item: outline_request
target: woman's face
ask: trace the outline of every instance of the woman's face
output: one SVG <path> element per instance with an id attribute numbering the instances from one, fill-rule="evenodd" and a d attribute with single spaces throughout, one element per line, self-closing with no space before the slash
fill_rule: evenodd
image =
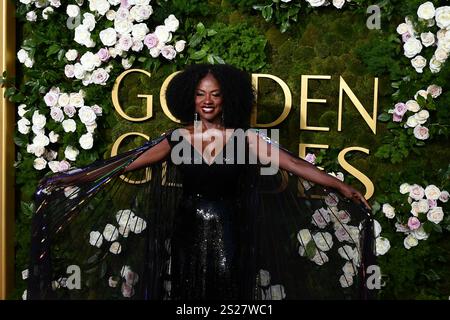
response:
<path id="1" fill-rule="evenodd" d="M 221 90 L 218 82 L 212 74 L 207 74 L 204 78 L 200 80 L 195 92 L 195 110 L 199 115 L 199 120 L 210 122 L 217 123 L 221 122 L 222 105 L 223 99 Z"/>

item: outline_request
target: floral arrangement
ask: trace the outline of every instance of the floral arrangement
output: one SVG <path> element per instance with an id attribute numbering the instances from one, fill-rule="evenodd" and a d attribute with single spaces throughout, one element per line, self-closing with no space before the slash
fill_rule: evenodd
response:
<path id="1" fill-rule="evenodd" d="M 426 109 L 434 110 L 435 106 L 432 100 L 438 97 L 442 94 L 442 87 L 435 85 L 431 85 L 425 90 L 420 90 L 415 94 L 414 99 L 409 100 L 405 103 L 401 102 L 395 104 L 394 109 L 390 109 L 387 113 L 392 114 L 392 121 L 394 122 L 401 123 L 405 115 L 409 115 L 405 123 L 403 123 L 403 127 L 413 129 L 412 133 L 417 140 L 427 140 L 429 137 L 429 129 L 424 125 L 430 117 L 430 112 Z M 422 104 L 423 108 L 420 108 Z"/>
<path id="2" fill-rule="evenodd" d="M 395 207 L 388 203 L 382 205 L 381 211 L 387 219 L 393 219 L 396 217 L 397 222 L 395 224 L 396 231 L 406 235 L 403 242 L 404 247 L 408 250 L 418 245 L 418 240 L 426 240 L 430 236 L 430 232 L 434 229 L 441 230 L 440 224 L 448 225 L 449 219 L 443 223 L 444 219 L 443 203 L 447 203 L 449 198 L 449 192 L 445 190 L 441 190 L 436 186 L 431 184 L 424 188 L 417 184 L 412 184 L 404 183 L 399 187 L 399 192 L 404 195 L 408 195 L 406 201 L 408 205 L 403 202 L 397 208 L 402 208 L 397 211 Z M 387 251 L 385 248 L 383 251 Z"/>
<path id="3" fill-rule="evenodd" d="M 405 18 L 405 23 L 401 23 L 397 28 L 397 32 L 402 38 L 404 53 L 406 57 L 411 59 L 411 63 L 417 73 L 422 73 L 427 64 L 427 59 L 420 54 L 424 48 L 430 48 L 437 47 L 429 62 L 429 69 L 434 73 L 438 73 L 447 59 L 450 51 L 450 34 L 448 30 L 450 27 L 450 6 L 443 6 L 436 8 L 432 2 L 428 1 L 420 5 L 417 11 L 418 22 L 417 29 L 425 31 L 430 28 L 436 26 L 440 29 L 436 33 L 429 31 L 419 33 L 415 28 L 413 20 L 409 18 Z"/>

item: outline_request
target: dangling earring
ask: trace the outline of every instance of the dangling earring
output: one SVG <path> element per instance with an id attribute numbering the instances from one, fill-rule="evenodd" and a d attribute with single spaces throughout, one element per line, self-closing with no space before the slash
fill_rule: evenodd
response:
<path id="1" fill-rule="evenodd" d="M 200 118 L 198 117 L 198 113 L 196 111 L 194 114 L 194 127 L 197 127 L 201 125 L 201 121 L 197 118 Z"/>

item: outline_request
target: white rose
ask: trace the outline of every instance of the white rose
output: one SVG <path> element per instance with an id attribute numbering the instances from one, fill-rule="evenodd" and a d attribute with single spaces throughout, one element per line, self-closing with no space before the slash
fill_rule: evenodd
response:
<path id="1" fill-rule="evenodd" d="M 92 105 L 91 108 L 94 112 L 96 115 L 100 115 L 101 117 L 102 113 L 102 108 L 96 104 L 94 105 Z"/>
<path id="2" fill-rule="evenodd" d="M 60 107 L 52 107 L 50 110 L 50 115 L 53 120 L 57 122 L 62 122 L 64 119 L 64 114 Z"/>
<path id="3" fill-rule="evenodd" d="M 141 24 L 137 24 L 133 25 L 132 30 L 131 32 L 134 40 L 139 41 L 143 41 L 149 30 L 146 24 L 144 23 L 139 23 Z"/>
<path id="4" fill-rule="evenodd" d="M 76 157 L 78 156 L 79 152 L 79 150 L 69 145 L 65 149 L 64 154 L 67 159 L 72 161 L 76 161 Z"/>
<path id="5" fill-rule="evenodd" d="M 382 211 L 388 219 L 391 219 L 395 217 L 395 208 L 393 207 L 388 203 L 382 205 Z"/>
<path id="6" fill-rule="evenodd" d="M 74 76 L 75 78 L 80 80 L 84 78 L 86 73 L 85 69 L 84 68 L 81 64 L 82 63 L 77 63 L 72 67 L 74 68 L 73 70 Z"/>
<path id="7" fill-rule="evenodd" d="M 36 126 L 33 125 L 32 128 L 33 133 L 36 135 L 43 135 L 45 134 L 45 130 L 44 128 L 40 128 Z"/>
<path id="8" fill-rule="evenodd" d="M 86 150 L 88 150 L 92 148 L 93 146 L 93 137 L 91 133 L 87 133 L 83 135 L 79 138 L 79 143 L 82 148 Z"/>
<path id="9" fill-rule="evenodd" d="M 66 65 L 64 71 L 65 76 L 68 78 L 73 78 L 75 75 L 75 69 L 74 65 Z M 84 70 L 83 71 L 84 73 Z"/>
<path id="10" fill-rule="evenodd" d="M 31 11 L 26 14 L 26 19 L 31 22 L 33 22 L 37 20 L 37 15 L 35 11 Z"/>
<path id="11" fill-rule="evenodd" d="M 313 7 L 318 7 L 323 6 L 326 2 L 326 0 L 305 0 Z"/>
<path id="12" fill-rule="evenodd" d="M 39 111 L 36 110 L 33 115 L 32 117 L 32 121 L 33 125 L 34 126 L 41 129 L 45 127 L 46 123 L 46 117 L 43 115 L 39 114 Z"/>
<path id="13" fill-rule="evenodd" d="M 410 100 L 406 102 L 406 105 L 409 111 L 416 112 L 418 112 L 420 109 L 420 107 L 418 103 L 416 103 L 418 102 L 414 100 Z"/>
<path id="14" fill-rule="evenodd" d="M 116 240 L 118 240 L 117 239 L 119 235 L 118 230 L 115 226 L 111 224 L 107 224 L 104 229 L 103 234 L 103 236 L 107 242 L 108 241 L 112 242 Z"/>
<path id="15" fill-rule="evenodd" d="M 424 191 L 424 190 L 420 185 L 414 184 L 410 186 L 410 191 L 409 195 L 412 199 L 417 200 L 419 200 L 423 198 L 425 194 Z"/>
<path id="16" fill-rule="evenodd" d="M 78 16 L 80 12 L 80 8 L 79 6 L 70 4 L 70 5 L 67 6 L 66 12 L 69 17 L 76 17 Z"/>
<path id="17" fill-rule="evenodd" d="M 429 131 L 427 127 L 424 127 L 420 125 L 417 125 L 414 129 L 414 131 L 413 132 L 415 137 L 420 140 L 425 140 L 429 138 Z"/>
<path id="18" fill-rule="evenodd" d="M 176 56 L 177 52 L 176 51 L 172 45 L 166 45 L 161 49 L 161 53 L 163 57 L 169 60 L 173 60 Z"/>
<path id="19" fill-rule="evenodd" d="M 130 59 L 122 59 L 122 64 L 123 68 L 127 70 L 128 69 L 132 67 L 132 60 Z"/>
<path id="20" fill-rule="evenodd" d="M 420 19 L 427 20 L 431 19 L 435 17 L 435 13 L 436 11 L 433 3 L 429 1 L 420 5 L 417 11 L 417 14 Z"/>
<path id="21" fill-rule="evenodd" d="M 67 119 L 62 122 L 63 130 L 66 132 L 75 132 L 76 130 L 76 122 L 72 119 Z"/>
<path id="22" fill-rule="evenodd" d="M 85 125 L 87 132 L 93 134 L 91 133 L 95 133 L 94 132 L 97 127 L 97 124 L 95 123 L 90 125 Z"/>
<path id="23" fill-rule="evenodd" d="M 52 172 L 56 173 L 59 172 L 59 161 L 51 161 L 47 163 L 49 164 L 48 165 Z"/>
<path id="24" fill-rule="evenodd" d="M 59 172 L 63 172 L 69 170 L 70 168 L 70 163 L 68 161 L 64 160 L 63 160 L 59 162 Z"/>
<path id="25" fill-rule="evenodd" d="M 134 41 L 133 42 L 133 46 L 131 47 L 132 51 L 137 52 L 143 51 L 142 50 L 144 46 L 144 45 L 142 41 L 138 41 L 136 40 Z"/>
<path id="26" fill-rule="evenodd" d="M 160 54 L 160 49 L 155 47 L 156 48 L 151 48 L 149 51 L 150 55 L 154 58 L 157 58 Z"/>
<path id="27" fill-rule="evenodd" d="M 327 251 L 331 249 L 333 245 L 332 235 L 330 233 L 326 232 L 319 232 L 313 235 L 313 239 L 317 248 L 321 250 L 322 251 Z"/>
<path id="28" fill-rule="evenodd" d="M 429 117 L 429 112 L 426 110 L 422 110 L 420 111 L 414 115 L 414 117 L 417 121 L 420 124 L 424 124 L 427 120 Z"/>
<path id="29" fill-rule="evenodd" d="M 321 209 L 316 210 L 312 216 L 312 224 L 318 226 L 319 228 L 323 228 L 327 226 L 327 225 L 330 221 L 331 220 L 328 211 L 323 208 L 319 208 Z"/>
<path id="30" fill-rule="evenodd" d="M 178 29 L 179 25 L 179 20 L 172 14 L 167 18 L 165 19 L 164 24 L 168 29 L 170 32 L 174 32 Z"/>
<path id="31" fill-rule="evenodd" d="M 18 131 L 22 134 L 28 134 L 30 130 L 30 124 L 31 124 L 29 120 L 25 118 L 21 118 L 17 123 L 18 127 Z"/>
<path id="32" fill-rule="evenodd" d="M 427 91 L 432 97 L 432 98 L 436 98 L 440 96 L 442 93 L 442 87 L 438 86 L 433 84 L 433 85 L 428 86 Z"/>
<path id="33" fill-rule="evenodd" d="M 47 165 L 47 161 L 43 158 L 39 157 L 34 160 L 33 165 L 36 170 L 44 170 Z"/>
<path id="34" fill-rule="evenodd" d="M 49 7 L 45 8 L 42 12 L 42 16 L 44 20 L 47 20 L 50 14 L 51 15 L 54 11 L 55 10 L 51 7 Z"/>
<path id="35" fill-rule="evenodd" d="M 101 65 L 101 61 L 98 55 L 95 54 L 89 51 L 90 52 L 87 52 L 81 57 L 80 62 L 82 65 L 85 71 L 93 71 L 95 68 L 100 66 Z"/>
<path id="36" fill-rule="evenodd" d="M 414 247 L 418 245 L 418 240 L 411 234 L 404 239 L 404 247 L 409 250 L 412 247 Z"/>
<path id="37" fill-rule="evenodd" d="M 413 216 L 418 217 L 419 213 L 420 213 L 419 210 L 419 202 L 417 201 L 411 203 L 411 208 L 410 212 Z"/>
<path id="38" fill-rule="evenodd" d="M 75 32 L 74 41 L 82 45 L 88 46 L 92 40 L 91 38 L 91 34 L 87 27 L 85 25 L 81 24 L 75 28 Z"/>
<path id="39" fill-rule="evenodd" d="M 175 43 L 175 49 L 177 52 L 181 52 L 185 49 L 186 41 L 184 40 L 180 40 Z"/>
<path id="40" fill-rule="evenodd" d="M 21 117 L 23 117 L 26 113 L 28 110 L 26 110 L 27 105 L 23 104 L 20 104 L 18 107 L 18 115 Z"/>
<path id="41" fill-rule="evenodd" d="M 100 37 L 101 42 L 106 46 L 112 46 L 116 44 L 117 40 L 117 35 L 116 30 L 115 30 L 112 28 L 108 28 L 106 29 L 101 31 L 99 35 Z"/>
<path id="42" fill-rule="evenodd" d="M 383 237 L 377 237 L 376 240 L 376 254 L 377 256 L 386 254 L 389 250 L 391 246 L 390 247 L 390 243 L 388 239 Z"/>
<path id="43" fill-rule="evenodd" d="M 449 52 L 443 48 L 439 47 L 438 47 L 435 52 L 433 57 L 436 62 L 435 64 L 439 65 L 439 66 L 447 60 Z"/>
<path id="44" fill-rule="evenodd" d="M 442 29 L 446 29 L 448 30 L 450 26 L 450 6 L 442 6 L 444 7 L 439 7 L 435 12 L 435 16 L 436 22 L 438 27 Z"/>
<path id="45" fill-rule="evenodd" d="M 406 126 L 413 128 L 417 126 L 418 124 L 418 123 L 417 119 L 413 116 L 409 116 L 406 123 Z"/>
<path id="46" fill-rule="evenodd" d="M 33 145 L 37 146 L 38 147 L 44 147 L 48 145 L 49 145 L 50 142 L 48 137 L 43 134 L 37 134 L 33 139 Z"/>
<path id="47" fill-rule="evenodd" d="M 50 5 L 56 8 L 60 7 L 61 5 L 61 4 L 60 0 L 50 0 Z"/>
<path id="48" fill-rule="evenodd" d="M 120 227 L 121 226 L 128 226 L 130 222 L 130 219 L 132 219 L 136 216 L 135 215 L 132 210 L 128 209 L 124 209 L 126 210 L 121 210 L 117 211 L 116 215 L 116 219 Z"/>
<path id="49" fill-rule="evenodd" d="M 423 56 L 419 55 L 415 57 L 411 60 L 412 67 L 413 66 L 417 73 L 423 73 L 423 68 L 426 66 L 427 62 L 427 61 Z"/>
<path id="50" fill-rule="evenodd" d="M 117 20 L 117 18 L 114 22 L 114 30 L 118 33 L 124 35 L 129 33 L 132 31 L 133 23 L 127 20 Z"/>
<path id="51" fill-rule="evenodd" d="M 89 125 L 94 124 L 97 116 L 96 115 L 92 108 L 87 106 L 82 106 L 84 107 L 81 107 L 78 113 L 78 115 L 82 123 Z"/>
<path id="52" fill-rule="evenodd" d="M 129 34 L 125 34 L 120 37 L 117 44 L 118 48 L 123 51 L 127 51 L 131 48 L 133 44 L 133 40 L 131 36 Z"/>
<path id="53" fill-rule="evenodd" d="M 352 276 L 347 274 L 344 274 L 340 276 L 339 280 L 341 287 L 345 288 L 349 287 L 353 285 L 353 278 Z"/>
<path id="54" fill-rule="evenodd" d="M 84 106 L 84 99 L 82 94 L 78 92 L 79 93 L 71 93 L 70 96 L 70 105 L 75 106 L 73 107 L 79 108 L 83 106 Z"/>
<path id="55" fill-rule="evenodd" d="M 96 84 L 102 85 L 106 85 L 106 82 L 109 78 L 109 74 L 106 70 L 102 68 L 97 68 L 92 74 L 91 78 L 93 83 Z"/>
<path id="56" fill-rule="evenodd" d="M 301 246 L 306 246 L 308 242 L 312 239 L 312 236 L 309 230 L 307 229 L 303 229 L 299 231 L 297 235 L 297 238 Z"/>
<path id="57" fill-rule="evenodd" d="M 396 30 L 399 35 L 402 35 L 408 32 L 409 31 L 409 27 L 408 24 L 404 23 L 402 23 L 397 26 Z"/>
<path id="58" fill-rule="evenodd" d="M 51 143 L 56 143 L 58 141 L 59 137 L 60 136 L 53 131 L 52 130 L 49 134 L 49 139 Z"/>
<path id="59" fill-rule="evenodd" d="M 407 183 L 402 183 L 404 184 L 400 185 L 399 192 L 402 194 L 406 194 L 410 192 L 410 185 Z"/>
<path id="60" fill-rule="evenodd" d="M 441 192 L 435 185 L 430 185 L 425 188 L 425 195 L 427 199 L 430 199 L 435 200 L 439 199 Z"/>
<path id="61" fill-rule="evenodd" d="M 70 102 L 70 98 L 68 94 L 67 93 L 63 93 L 59 95 L 58 102 L 57 104 L 62 107 L 67 106 Z"/>
<path id="62" fill-rule="evenodd" d="M 440 71 L 442 67 L 442 62 L 438 61 L 435 56 L 433 56 L 430 61 L 430 62 L 429 66 L 432 73 L 436 73 L 440 72 Z"/>
<path id="63" fill-rule="evenodd" d="M 137 22 L 141 22 L 148 19 L 151 15 L 153 12 L 153 10 L 151 6 L 149 5 L 137 5 L 132 8 L 131 7 L 130 14 L 131 18 L 135 20 Z"/>
<path id="64" fill-rule="evenodd" d="M 89 242 L 92 246 L 96 246 L 96 247 L 100 248 L 103 242 L 103 237 L 101 233 L 97 231 L 91 231 L 90 234 L 90 238 Z"/>
<path id="65" fill-rule="evenodd" d="M 110 21 L 114 21 L 116 17 L 116 11 L 112 10 L 108 10 L 110 11 L 106 12 L 106 18 Z"/>
<path id="66" fill-rule="evenodd" d="M 129 236 L 130 228 L 127 226 L 119 226 L 119 234 L 123 236 L 125 238 L 127 238 Z"/>
<path id="67" fill-rule="evenodd" d="M 427 219 L 432 222 L 436 224 L 438 224 L 443 220 L 443 216 L 444 214 L 442 208 L 443 207 L 433 207 L 427 214 Z"/>
<path id="68" fill-rule="evenodd" d="M 449 192 L 444 190 L 445 191 L 442 191 L 439 197 L 439 200 L 445 203 L 448 202 L 449 196 Z"/>
<path id="69" fill-rule="evenodd" d="M 332 1 L 333 5 L 334 6 L 339 9 L 341 9 L 345 3 L 347 1 L 343 0 L 334 0 Z"/>
<path id="70" fill-rule="evenodd" d="M 90 0 L 89 3 L 89 7 L 90 11 L 97 11 L 100 15 L 104 16 L 109 9 L 110 9 L 110 5 L 108 1 L 106 0 Z"/>
<path id="71" fill-rule="evenodd" d="M 412 37 L 405 42 L 403 46 L 404 50 L 404 55 L 409 58 L 413 58 L 415 56 L 420 53 L 423 47 L 421 42 L 417 39 Z"/>
<path id="72" fill-rule="evenodd" d="M 168 27 L 164 25 L 159 25 L 161 26 L 157 26 L 154 32 L 154 33 L 157 37 L 159 42 L 162 43 L 164 43 L 169 42 L 172 36 Z"/>
<path id="73" fill-rule="evenodd" d="M 28 52 L 23 49 L 20 49 L 17 53 L 17 57 L 20 63 L 24 63 L 29 57 Z"/>
<path id="74" fill-rule="evenodd" d="M 426 47 L 433 46 L 431 45 L 435 44 L 435 36 L 433 33 L 429 32 L 425 33 L 421 33 L 420 37 L 421 37 L 422 44 Z"/>
<path id="75" fill-rule="evenodd" d="M 120 254 L 122 249 L 120 243 L 118 242 L 113 242 L 110 247 L 109 251 L 114 254 Z"/>
<path id="76" fill-rule="evenodd" d="M 83 16 L 84 17 L 83 20 L 82 24 L 90 31 L 93 31 L 94 29 L 96 24 L 96 20 L 94 15 L 90 13 L 84 13 Z"/>
<path id="77" fill-rule="evenodd" d="M 422 199 L 417 202 L 417 211 L 420 213 L 426 213 L 429 209 L 429 204 L 427 199 Z"/>
<path id="78" fill-rule="evenodd" d="M 429 235 L 429 234 L 426 233 L 422 225 L 417 229 L 412 231 L 412 235 L 418 240 L 424 240 L 428 239 Z"/>
<path id="79" fill-rule="evenodd" d="M 24 65 L 29 68 L 33 68 L 32 67 L 34 64 L 34 59 L 30 58 L 29 58 L 25 60 Z"/>
<path id="80" fill-rule="evenodd" d="M 108 0 L 109 3 L 113 6 L 119 5 L 121 2 L 121 0 Z M 151 0 L 147 0 L 149 1 Z"/>
<path id="81" fill-rule="evenodd" d="M 355 254 L 355 252 L 353 248 L 348 245 L 345 245 L 345 246 L 338 248 L 338 252 L 340 256 L 346 260 L 352 260 Z"/>

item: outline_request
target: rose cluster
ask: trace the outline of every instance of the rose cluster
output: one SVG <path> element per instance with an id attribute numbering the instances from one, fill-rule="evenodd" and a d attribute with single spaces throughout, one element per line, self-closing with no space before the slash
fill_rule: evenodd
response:
<path id="1" fill-rule="evenodd" d="M 423 126 L 427 121 L 430 115 L 428 110 L 422 109 L 417 101 L 418 96 L 422 96 L 426 100 L 429 96 L 432 98 L 436 98 L 440 96 L 442 92 L 442 87 L 435 85 L 431 85 L 425 90 L 419 90 L 415 95 L 414 99 L 409 100 L 405 103 L 401 102 L 395 104 L 394 109 L 389 110 L 388 113 L 393 114 L 393 122 L 402 122 L 404 117 L 407 112 L 411 115 L 407 119 L 404 125 L 405 128 L 414 128 L 413 133 L 416 138 L 420 140 L 425 140 L 429 138 L 429 131 L 427 127 Z"/>
<path id="2" fill-rule="evenodd" d="M 438 201 L 444 203 L 448 202 L 449 196 L 449 192 L 443 190 L 442 192 L 436 185 L 429 185 L 424 188 L 417 184 L 402 183 L 399 190 L 401 194 L 408 194 L 407 200 L 410 206 L 410 214 L 407 218 L 407 221 L 402 221 L 399 218 L 395 225 L 397 232 L 401 232 L 407 235 L 403 242 L 406 249 L 417 246 L 419 240 L 426 240 L 430 235 L 424 230 L 424 224 L 427 223 L 437 224 L 441 223 L 444 217 L 444 213 L 443 208 L 439 205 Z M 388 219 L 393 219 L 396 215 L 396 209 L 388 203 L 384 203 L 381 210 Z"/>
<path id="3" fill-rule="evenodd" d="M 329 0 L 306 0 L 311 6 L 312 7 L 318 7 L 331 5 Z M 350 2 L 352 0 L 332 0 L 331 2 L 335 8 L 341 9 L 344 5 L 346 2 Z M 281 0 L 284 2 L 290 2 L 290 0 L 289 1 Z"/>
<path id="4" fill-rule="evenodd" d="M 438 73 L 447 59 L 450 51 L 450 6 L 444 6 L 435 8 L 433 3 L 429 1 L 420 5 L 418 9 L 417 14 L 419 21 L 430 27 L 437 25 L 439 29 L 436 34 L 430 31 L 421 33 L 420 34 L 415 30 L 413 22 L 409 18 L 405 18 L 405 23 L 401 23 L 397 28 L 397 33 L 401 35 L 403 44 L 404 55 L 411 59 L 411 63 L 417 73 L 422 73 L 427 64 L 427 59 L 420 54 L 424 47 L 437 47 L 429 63 L 430 70 L 434 73 Z"/>

